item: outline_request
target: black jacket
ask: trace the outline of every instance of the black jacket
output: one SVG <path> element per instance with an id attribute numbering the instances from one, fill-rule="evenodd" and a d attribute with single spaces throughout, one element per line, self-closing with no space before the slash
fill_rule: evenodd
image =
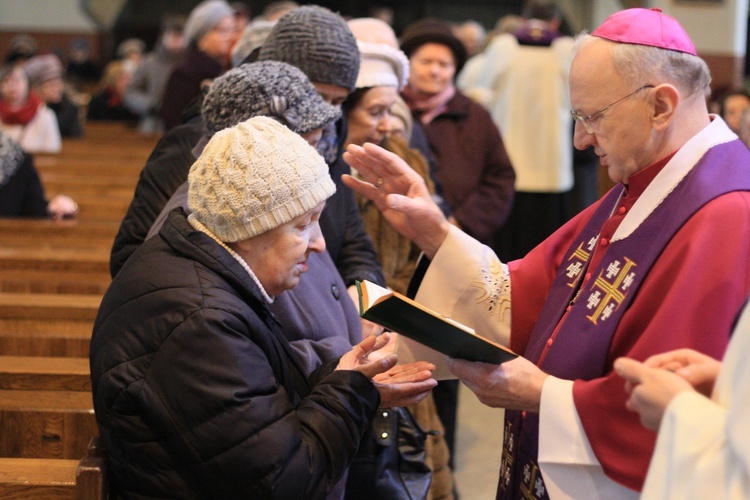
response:
<path id="1" fill-rule="evenodd" d="M 369 380 L 357 371 L 331 371 L 335 360 L 307 378 L 251 278 L 231 255 L 204 233 L 193 230 L 182 212 L 171 213 L 161 232 L 137 250 L 112 283 L 101 304 L 95 324 L 91 348 L 91 369 L 96 417 L 108 454 L 115 495 L 132 497 L 149 496 L 184 498 L 322 498 L 344 474 L 379 404 L 379 394 Z"/>

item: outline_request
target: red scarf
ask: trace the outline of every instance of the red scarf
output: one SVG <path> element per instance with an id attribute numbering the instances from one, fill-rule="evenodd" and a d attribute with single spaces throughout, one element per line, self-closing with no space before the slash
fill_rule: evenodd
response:
<path id="1" fill-rule="evenodd" d="M 443 91 L 435 95 L 427 96 L 413 89 L 407 85 L 403 91 L 403 97 L 408 106 L 412 111 L 417 113 L 420 121 L 423 125 L 427 125 L 437 116 L 447 108 L 447 103 L 454 97 L 456 90 L 454 85 L 450 85 Z"/>
<path id="2" fill-rule="evenodd" d="M 5 101 L 0 99 L 0 120 L 7 125 L 27 125 L 36 115 L 41 103 L 41 101 L 35 92 L 30 92 L 26 101 L 19 107 L 12 109 L 10 105 Z"/>

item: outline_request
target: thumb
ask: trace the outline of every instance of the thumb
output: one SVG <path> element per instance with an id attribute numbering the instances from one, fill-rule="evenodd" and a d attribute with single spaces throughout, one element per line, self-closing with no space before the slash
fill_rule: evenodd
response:
<path id="1" fill-rule="evenodd" d="M 643 364 L 633 359 L 621 357 L 614 361 L 614 369 L 617 374 L 626 380 L 633 383 L 640 383 L 644 369 Z"/>
<path id="2" fill-rule="evenodd" d="M 398 356 L 394 354 L 391 354 L 373 362 L 362 365 L 356 368 L 355 370 L 360 372 L 370 379 L 381 373 L 384 373 L 396 365 L 398 361 Z"/>

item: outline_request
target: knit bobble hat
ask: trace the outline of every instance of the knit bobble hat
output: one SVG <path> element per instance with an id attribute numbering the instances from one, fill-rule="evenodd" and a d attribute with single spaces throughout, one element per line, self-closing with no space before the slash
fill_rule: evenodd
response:
<path id="1" fill-rule="evenodd" d="M 295 133 L 304 134 L 323 127 L 339 118 L 341 112 L 338 108 L 326 103 L 302 71 L 295 67 L 285 63 L 274 61 L 265 61 L 242 65 L 231 70 L 214 80 L 202 103 L 201 112 L 207 131 L 212 134 L 255 116 L 270 116 L 285 125 Z"/>
<path id="2" fill-rule="evenodd" d="M 302 137 L 269 117 L 254 117 L 233 127 L 220 131 L 213 136 L 191 168 L 189 175 L 188 206 L 192 213 L 190 217 L 205 225 L 221 242 L 230 243 L 254 237 L 284 224 L 308 212 L 331 196 L 336 189 L 325 161 Z"/>
<path id="3" fill-rule="evenodd" d="M 435 18 L 423 18 L 413 23 L 406 27 L 402 35 L 401 42 L 401 48 L 409 58 L 420 47 L 425 44 L 430 43 L 442 44 L 449 47 L 454 56 L 457 75 L 459 73 L 467 59 L 467 53 L 464 45 L 453 33 L 449 22 Z"/>
<path id="4" fill-rule="evenodd" d="M 258 60 L 274 60 L 289 63 L 301 69 L 312 82 L 332 84 L 354 91 L 360 62 L 358 49 L 354 36 L 342 17 L 323 7 L 312 5 L 295 8 L 280 18 L 261 48 Z"/>
<path id="5" fill-rule="evenodd" d="M 199 40 L 215 26 L 227 17 L 234 16 L 234 9 L 224 0 L 205 0 L 196 6 L 191 12 L 184 26 L 183 34 L 186 40 L 197 44 Z"/>

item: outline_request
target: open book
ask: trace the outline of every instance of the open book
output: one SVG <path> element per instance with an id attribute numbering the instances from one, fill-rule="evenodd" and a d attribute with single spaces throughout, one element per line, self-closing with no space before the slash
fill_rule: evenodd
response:
<path id="1" fill-rule="evenodd" d="M 365 280 L 358 283 L 360 316 L 380 325 L 389 330 L 400 334 L 396 348 L 400 363 L 416 361 L 429 361 L 437 366 L 433 376 L 437 379 L 455 378 L 446 367 L 445 355 L 455 358 L 498 364 L 517 358 L 517 354 L 498 344 L 476 335 L 473 329 L 444 316 L 397 292 L 392 292 L 369 281 Z"/>

